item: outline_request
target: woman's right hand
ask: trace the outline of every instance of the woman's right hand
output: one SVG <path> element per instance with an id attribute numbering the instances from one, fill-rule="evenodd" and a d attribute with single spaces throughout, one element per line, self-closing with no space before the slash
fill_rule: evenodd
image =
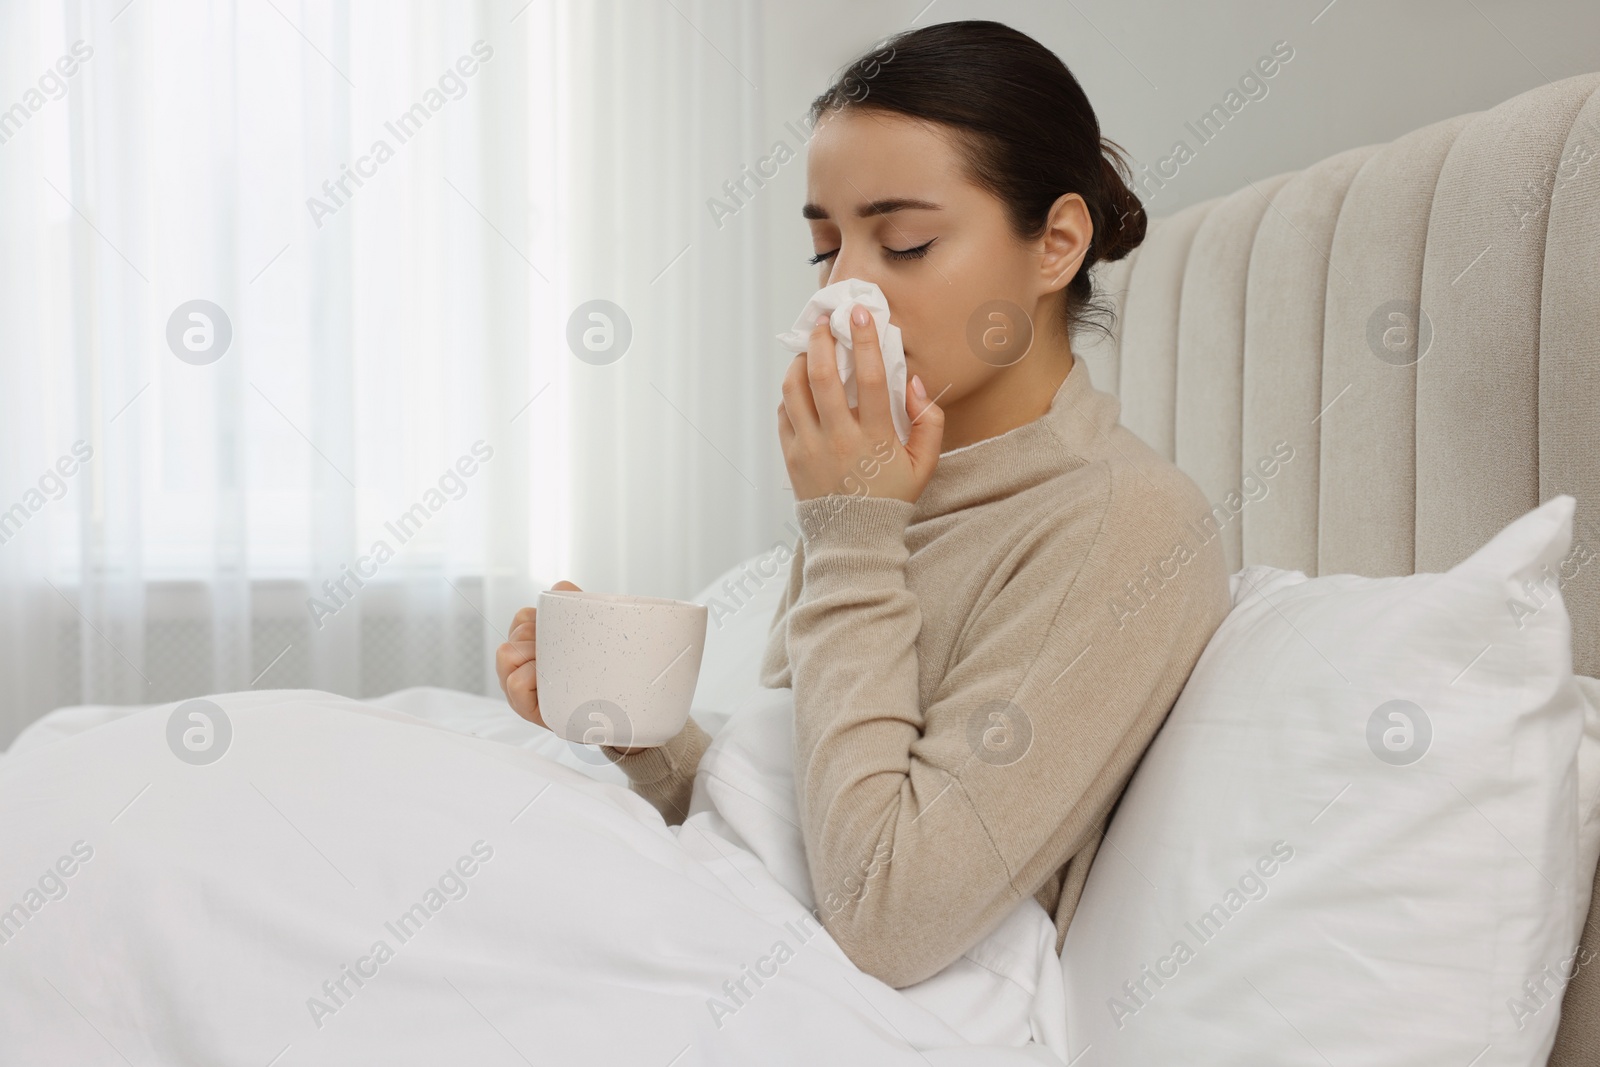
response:
<path id="1" fill-rule="evenodd" d="M 523 718 L 548 729 L 540 714 L 537 691 L 536 656 L 536 607 L 524 607 L 517 612 L 512 622 L 507 641 L 499 646 L 496 653 L 496 667 L 499 681 L 511 707 Z M 579 590 L 578 586 L 569 581 L 560 581 L 551 588 L 557 590 Z"/>

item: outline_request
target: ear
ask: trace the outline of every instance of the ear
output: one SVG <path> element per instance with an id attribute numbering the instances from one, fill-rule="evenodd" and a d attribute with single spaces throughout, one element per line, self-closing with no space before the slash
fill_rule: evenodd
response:
<path id="1" fill-rule="evenodd" d="M 1039 278 L 1043 284 L 1042 294 L 1059 291 L 1072 281 L 1088 252 L 1092 241 L 1094 228 L 1084 198 L 1078 193 L 1066 193 L 1057 198 L 1050 211 L 1045 232 L 1040 240 Z"/>

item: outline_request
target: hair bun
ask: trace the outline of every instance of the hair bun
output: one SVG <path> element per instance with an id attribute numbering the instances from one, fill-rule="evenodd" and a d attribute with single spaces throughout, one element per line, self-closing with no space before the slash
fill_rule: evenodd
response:
<path id="1" fill-rule="evenodd" d="M 1120 148 L 1112 142 L 1103 141 L 1102 165 L 1106 214 L 1100 230 L 1095 233 L 1094 240 L 1097 261 L 1114 261 L 1124 257 L 1140 245 L 1145 237 L 1148 219 L 1142 204 L 1127 183 L 1128 169 Z"/>

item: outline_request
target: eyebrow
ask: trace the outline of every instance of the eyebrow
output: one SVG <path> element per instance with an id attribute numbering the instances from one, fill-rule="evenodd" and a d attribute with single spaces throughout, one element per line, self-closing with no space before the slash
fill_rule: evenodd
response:
<path id="1" fill-rule="evenodd" d="M 857 208 L 856 217 L 863 218 L 885 215 L 902 210 L 941 210 L 941 205 L 915 198 L 895 197 L 877 200 Z M 826 220 L 832 217 L 819 205 L 807 202 L 802 208 L 802 217 L 807 220 Z"/>

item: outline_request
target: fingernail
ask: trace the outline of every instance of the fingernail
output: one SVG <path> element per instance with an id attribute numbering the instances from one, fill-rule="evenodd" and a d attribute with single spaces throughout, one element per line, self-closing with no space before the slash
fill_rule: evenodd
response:
<path id="1" fill-rule="evenodd" d="M 823 324 L 829 321 L 829 315 L 825 314 L 819 314 L 814 323 L 814 326 Z"/>
<path id="2" fill-rule="evenodd" d="M 855 324 L 859 326 L 863 326 L 867 324 L 869 320 L 869 314 L 864 307 L 857 305 L 852 313 L 852 319 Z"/>
<path id="3" fill-rule="evenodd" d="M 921 400 L 926 400 L 927 396 L 924 386 L 919 375 L 913 375 L 912 380 L 912 388 L 915 396 Z"/>

